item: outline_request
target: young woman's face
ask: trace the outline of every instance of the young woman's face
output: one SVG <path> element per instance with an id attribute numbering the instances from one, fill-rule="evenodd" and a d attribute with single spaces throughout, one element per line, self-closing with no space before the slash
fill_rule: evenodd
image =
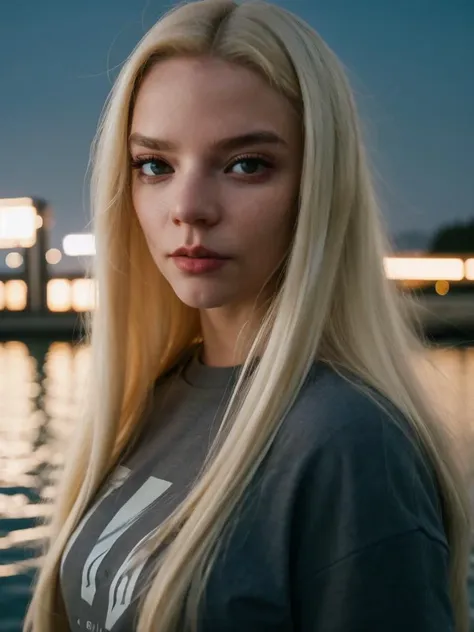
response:
<path id="1" fill-rule="evenodd" d="M 216 59 L 176 58 L 155 65 L 144 80 L 138 92 L 131 125 L 130 150 L 133 165 L 132 188 L 133 203 L 154 261 L 181 300 L 192 308 L 207 309 L 228 306 L 252 306 L 256 298 L 267 298 L 274 284 L 265 285 L 287 254 L 296 215 L 301 166 L 301 134 L 298 118 L 288 101 L 251 70 Z M 225 257 L 221 261 L 172 257 L 172 253 L 182 246 L 191 248 L 198 245 Z"/>

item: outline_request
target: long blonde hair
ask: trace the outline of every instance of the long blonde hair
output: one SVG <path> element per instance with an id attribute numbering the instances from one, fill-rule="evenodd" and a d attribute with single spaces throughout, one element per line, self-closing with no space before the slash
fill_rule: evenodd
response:
<path id="1" fill-rule="evenodd" d="M 299 108 L 304 140 L 304 151 L 297 223 L 282 279 L 256 335 L 224 417 L 225 431 L 212 451 L 206 468 L 181 506 L 160 526 L 151 544 L 155 551 L 163 542 L 169 545 L 141 604 L 137 632 L 177 632 L 184 606 L 191 627 L 223 530 L 263 458 L 316 358 L 345 373 L 353 374 L 385 396 L 406 416 L 435 469 L 443 501 L 445 527 L 450 547 L 450 588 L 458 632 L 469 630 L 466 585 L 469 539 L 469 514 L 464 482 L 454 460 L 450 440 L 428 404 L 411 359 L 425 348 L 413 328 L 404 299 L 386 278 L 382 261 L 389 248 L 374 194 L 351 90 L 335 55 L 306 23 L 281 8 L 262 2 L 235 3 L 230 0 L 204 0 L 185 4 L 169 12 L 143 38 L 124 65 L 110 95 L 97 135 L 92 187 L 96 251 L 95 275 L 100 302 L 92 317 L 90 340 L 92 352 L 90 390 L 84 420 L 80 425 L 55 503 L 50 546 L 39 576 L 25 626 L 35 632 L 59 632 L 68 628 L 59 588 L 60 559 L 69 537 L 121 453 L 136 435 L 153 384 L 200 335 L 199 314 L 178 299 L 153 262 L 132 206 L 127 141 L 134 96 L 147 69 L 160 60 L 179 55 L 210 55 L 254 69 Z M 257 349 L 263 349 L 257 368 L 244 380 Z"/>

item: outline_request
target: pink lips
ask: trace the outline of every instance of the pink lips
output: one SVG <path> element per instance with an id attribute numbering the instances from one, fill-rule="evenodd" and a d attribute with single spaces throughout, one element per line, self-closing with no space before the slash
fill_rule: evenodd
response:
<path id="1" fill-rule="evenodd" d="M 191 247 L 181 247 L 174 251 L 170 256 L 185 256 L 195 258 L 207 258 L 224 259 L 227 257 L 216 252 L 206 248 L 203 246 L 198 244 Z"/>
<path id="2" fill-rule="evenodd" d="M 199 274 L 214 271 L 224 266 L 227 260 L 223 259 L 202 257 L 177 256 L 173 256 L 173 260 L 175 264 L 180 270 L 193 274 Z"/>

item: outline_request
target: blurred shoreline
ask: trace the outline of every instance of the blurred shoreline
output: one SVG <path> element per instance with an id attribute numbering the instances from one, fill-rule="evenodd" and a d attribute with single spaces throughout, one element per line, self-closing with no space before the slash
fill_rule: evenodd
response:
<path id="1" fill-rule="evenodd" d="M 430 338 L 441 339 L 454 337 L 474 343 L 474 293 L 444 296 L 427 294 L 417 297 L 415 305 L 415 317 L 420 324 L 423 333 Z M 84 313 L 78 312 L 42 312 L 38 313 L 24 312 L 12 312 L 2 311 L 0 315 L 0 340 L 4 341 L 16 337 L 35 336 L 44 336 L 66 340 L 80 339 L 84 334 Z"/>

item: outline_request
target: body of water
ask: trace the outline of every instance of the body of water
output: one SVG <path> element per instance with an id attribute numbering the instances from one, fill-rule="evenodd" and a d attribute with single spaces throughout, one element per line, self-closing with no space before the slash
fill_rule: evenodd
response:
<path id="1" fill-rule="evenodd" d="M 86 345 L 35 340 L 27 342 L 0 342 L 0 631 L 5 632 L 20 632 L 25 609 L 30 597 L 30 587 L 39 559 L 39 551 L 47 536 L 47 526 L 43 524 L 50 514 L 56 483 L 63 467 L 65 450 L 68 438 L 81 410 L 89 361 L 89 350 Z M 416 359 L 419 369 L 430 395 L 459 441 L 461 459 L 470 467 L 473 442 L 474 408 L 474 347 L 450 345 L 430 350 L 425 357 Z"/>

